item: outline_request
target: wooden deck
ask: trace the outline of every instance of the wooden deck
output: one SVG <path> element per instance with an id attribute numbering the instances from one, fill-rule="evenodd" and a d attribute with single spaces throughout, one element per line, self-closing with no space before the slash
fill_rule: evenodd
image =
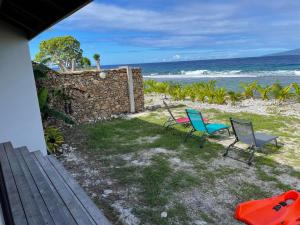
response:
<path id="1" fill-rule="evenodd" d="M 1 181 L 0 185 L 1 195 L 1 200 L 3 208 L 3 213 L 7 224 L 22 225 L 41 225 L 45 224 L 50 225 L 112 225 L 110 223 L 82 189 L 53 156 L 49 156 L 43 157 L 39 151 L 31 152 L 25 147 L 14 149 L 10 143 L 0 144 Z"/>

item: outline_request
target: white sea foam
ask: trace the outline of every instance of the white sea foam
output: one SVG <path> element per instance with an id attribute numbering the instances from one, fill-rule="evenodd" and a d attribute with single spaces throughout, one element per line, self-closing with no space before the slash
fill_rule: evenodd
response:
<path id="1" fill-rule="evenodd" d="M 191 71 L 181 71 L 180 74 L 163 74 L 155 73 L 148 75 L 144 75 L 145 78 L 153 78 L 172 79 L 176 79 L 197 78 L 231 78 L 244 77 L 253 78 L 257 77 L 284 76 L 300 76 L 300 71 L 285 70 L 267 71 L 255 71 L 247 72 L 239 70 L 218 71 L 202 70 L 195 70 Z"/>

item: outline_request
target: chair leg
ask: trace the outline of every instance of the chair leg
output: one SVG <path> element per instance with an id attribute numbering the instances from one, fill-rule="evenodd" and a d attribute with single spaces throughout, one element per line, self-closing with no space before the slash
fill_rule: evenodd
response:
<path id="1" fill-rule="evenodd" d="M 200 146 L 198 147 L 203 148 L 204 144 L 206 140 L 206 134 L 204 133 L 200 138 Z"/>
<path id="2" fill-rule="evenodd" d="M 171 126 L 173 122 L 173 119 L 169 118 L 167 120 L 163 125 L 163 127 L 167 128 Z"/>
<path id="3" fill-rule="evenodd" d="M 275 146 L 278 147 L 278 143 L 277 138 L 274 139 L 275 143 Z"/>
<path id="4" fill-rule="evenodd" d="M 168 120 L 164 122 L 163 127 L 168 127 L 166 126 L 170 123 L 170 119 L 168 119 Z"/>
<path id="5" fill-rule="evenodd" d="M 252 151 L 250 156 L 248 160 L 248 165 L 251 166 L 252 164 L 253 159 L 256 151 L 256 147 L 252 147 Z"/>
<path id="6" fill-rule="evenodd" d="M 168 125 L 169 121 L 166 121 L 163 125 L 164 128 L 167 128 L 167 123 Z"/>
<path id="7" fill-rule="evenodd" d="M 224 157 L 227 156 L 230 149 L 232 147 L 239 141 L 237 139 L 227 147 L 226 151 L 223 155 Z"/>
<path id="8" fill-rule="evenodd" d="M 187 134 L 185 137 L 184 142 L 186 142 L 188 138 L 192 135 L 193 131 L 194 132 L 196 131 L 193 129 L 191 129 Z"/>
<path id="9" fill-rule="evenodd" d="M 186 123 L 185 122 L 184 127 L 186 127 L 186 128 L 190 126 L 190 123 Z"/>
<path id="10" fill-rule="evenodd" d="M 228 134 L 229 138 L 231 134 L 230 133 L 229 127 L 227 130 Z"/>

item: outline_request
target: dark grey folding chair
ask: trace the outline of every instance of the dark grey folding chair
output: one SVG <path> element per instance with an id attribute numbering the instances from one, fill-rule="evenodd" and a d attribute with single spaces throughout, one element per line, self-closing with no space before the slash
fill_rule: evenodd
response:
<path id="1" fill-rule="evenodd" d="M 248 164 L 251 165 L 254 157 L 254 154 L 256 150 L 261 148 L 266 144 L 271 142 L 274 141 L 276 146 L 277 146 L 277 139 L 278 137 L 263 133 L 255 133 L 253 127 L 252 122 L 244 121 L 231 118 L 230 119 L 230 120 L 235 137 L 235 141 L 227 147 L 226 152 L 222 155 L 226 157 L 230 149 L 231 148 L 239 141 L 249 145 L 249 149 L 251 150 L 251 154 L 248 160 Z"/>

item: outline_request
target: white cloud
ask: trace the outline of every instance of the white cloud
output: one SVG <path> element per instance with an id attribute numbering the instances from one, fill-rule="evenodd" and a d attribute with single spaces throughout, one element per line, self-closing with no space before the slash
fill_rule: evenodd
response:
<path id="1" fill-rule="evenodd" d="M 73 28 L 75 27 L 88 29 L 96 31 L 117 29 L 122 30 L 130 30 L 146 32 L 159 32 L 175 34 L 188 35 L 195 34 L 199 35 L 208 34 L 219 34 L 239 31 L 246 23 L 242 21 L 234 21 L 229 18 L 235 7 L 231 6 L 223 5 L 198 4 L 190 7 L 183 7 L 173 8 L 166 12 L 155 11 L 151 10 L 131 9 L 123 8 L 118 6 L 98 3 L 92 3 L 65 21 L 62 25 L 65 27 Z"/>
<path id="2" fill-rule="evenodd" d="M 127 45 L 152 47 L 157 48 L 170 47 L 175 48 L 217 46 L 238 46 L 247 45 L 255 48 L 263 46 L 274 46 L 278 45 L 282 46 L 290 40 L 295 42 L 300 40 L 300 29 L 296 29 L 300 23 L 300 14 L 295 12 L 300 11 L 300 1 L 289 0 L 281 1 L 242 0 L 230 1 L 223 1 L 226 3 L 216 3 L 216 1 L 202 1 L 178 1 L 162 10 L 156 9 L 128 8 L 116 5 L 93 2 L 58 25 L 58 27 L 65 29 L 81 29 L 94 32 L 95 36 L 110 32 L 111 41 Z"/>

